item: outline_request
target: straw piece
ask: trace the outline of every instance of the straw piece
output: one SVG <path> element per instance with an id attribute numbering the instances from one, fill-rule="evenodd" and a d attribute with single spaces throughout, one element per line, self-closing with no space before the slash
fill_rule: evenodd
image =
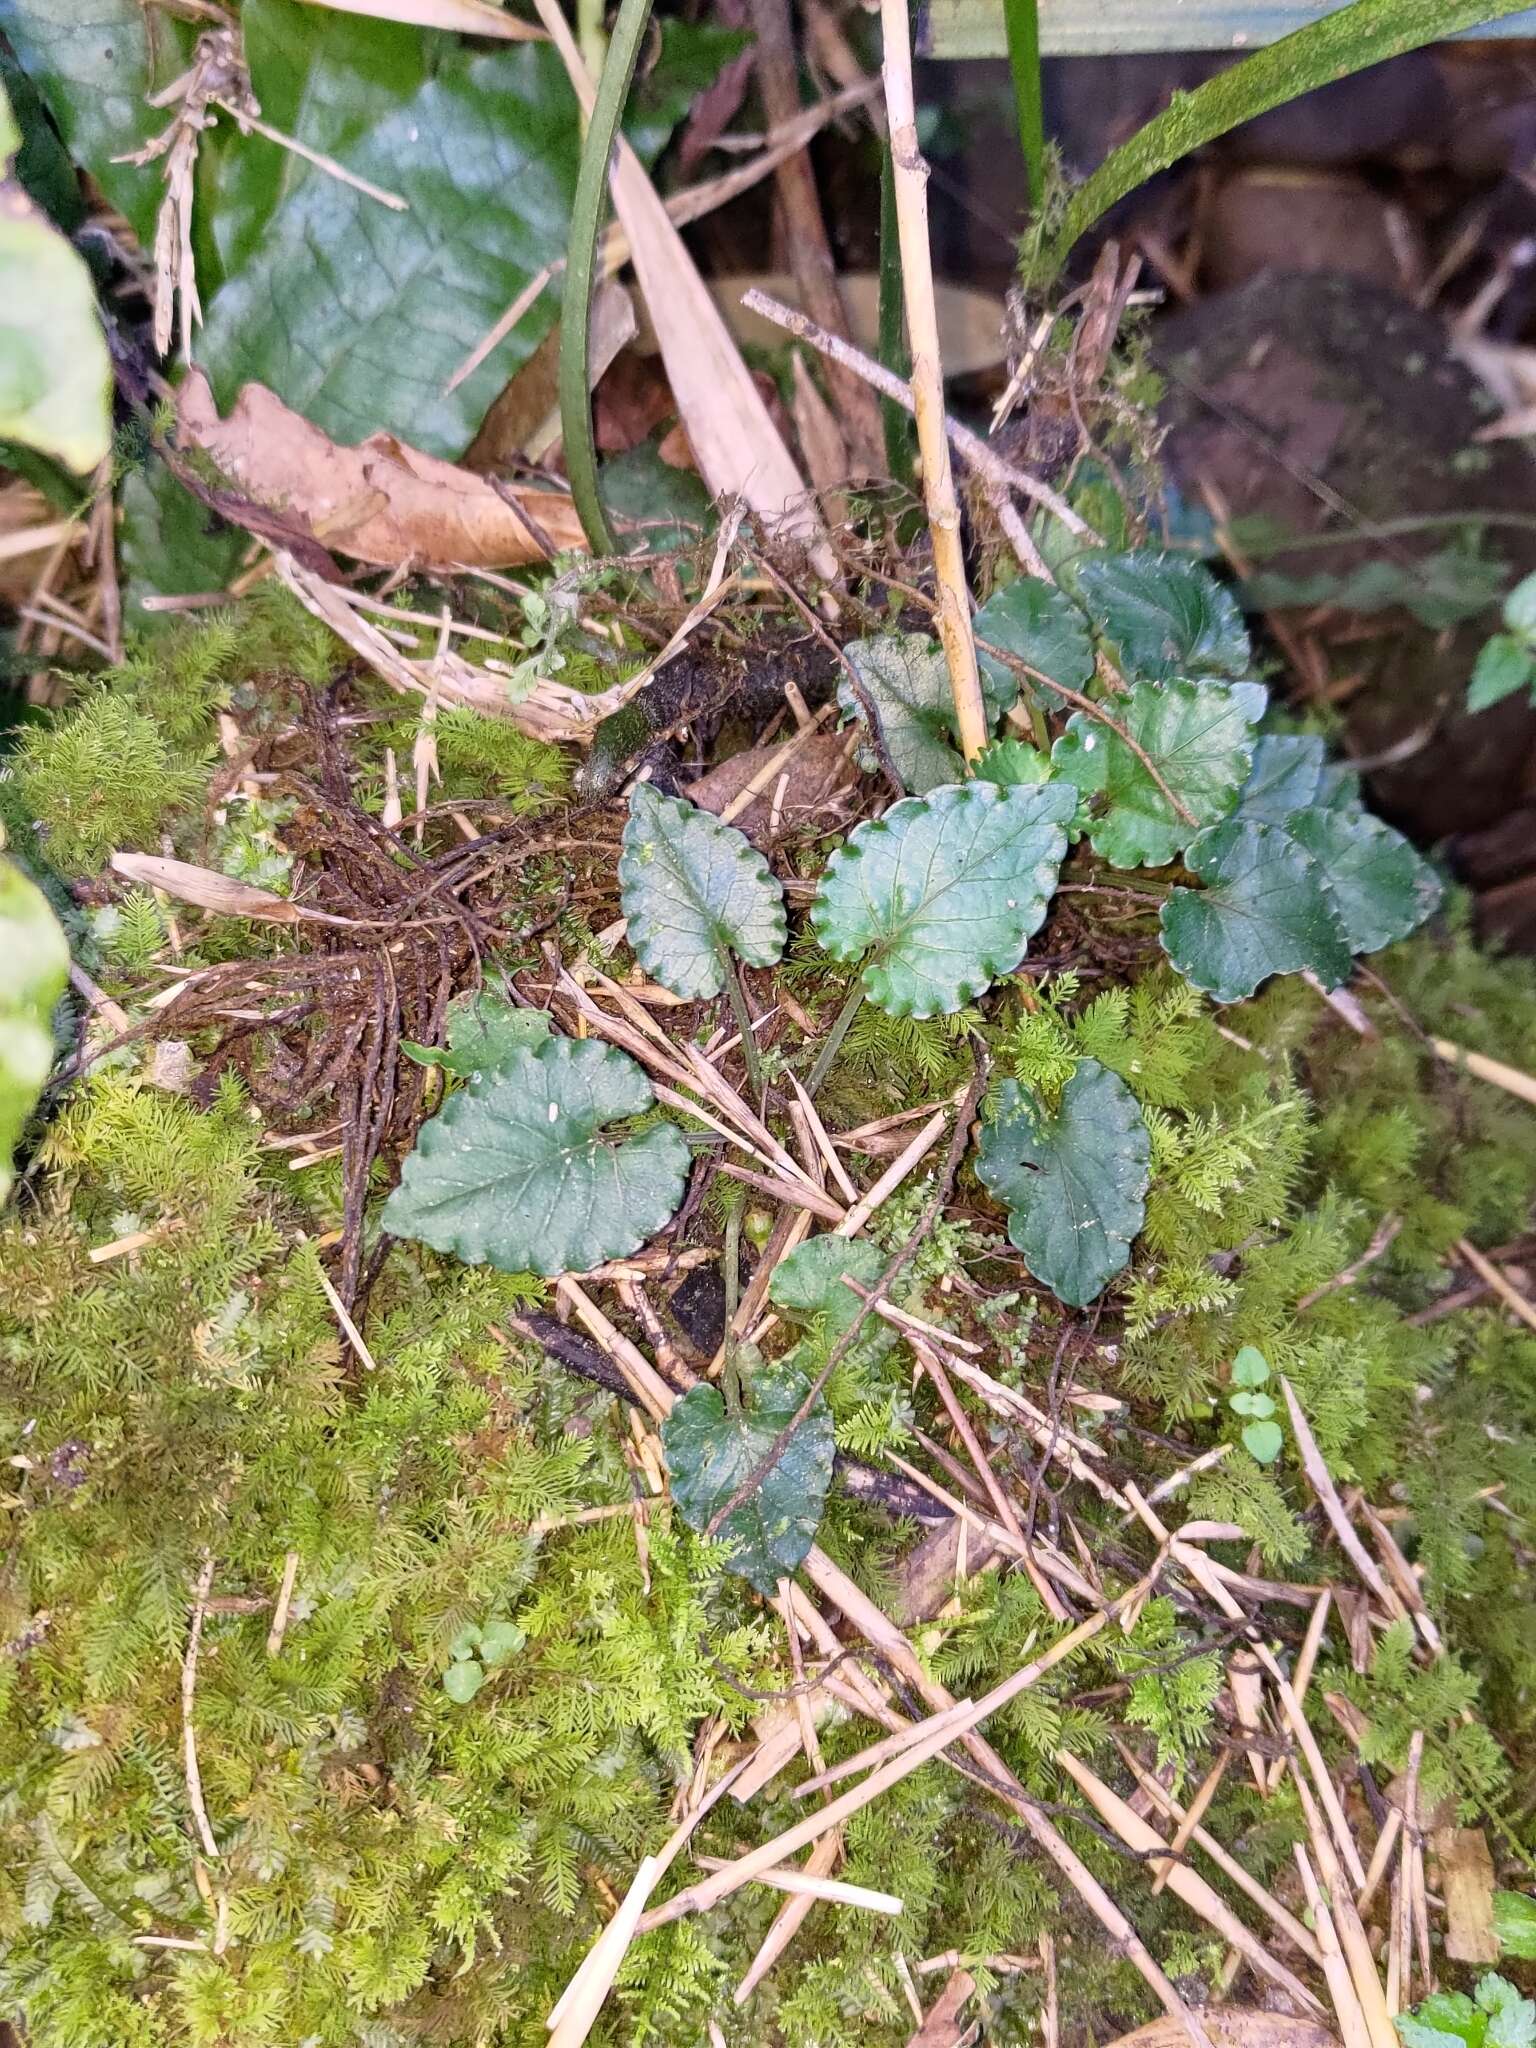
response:
<path id="1" fill-rule="evenodd" d="M 808 1868 L 775 1867 L 759 1872 L 753 1880 L 791 1895 L 804 1897 L 809 1900 L 841 1904 L 890 1915 L 900 1915 L 905 1909 L 901 1897 L 817 1874 Z M 695 1857 L 698 1866 L 715 1873 L 732 1867 L 727 1859 L 701 1855 Z"/>

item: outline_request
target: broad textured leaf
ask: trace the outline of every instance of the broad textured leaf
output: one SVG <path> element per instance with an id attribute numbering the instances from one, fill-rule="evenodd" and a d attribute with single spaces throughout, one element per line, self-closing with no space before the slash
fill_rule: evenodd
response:
<path id="1" fill-rule="evenodd" d="M 734 1415 L 727 1412 L 719 1388 L 704 1381 L 694 1387 L 673 1407 L 661 1430 L 676 1505 L 689 1526 L 702 1530 L 762 1461 L 809 1391 L 809 1382 L 797 1369 L 755 1371 L 750 1381 L 750 1406 Z M 723 1524 L 719 1535 L 733 1544 L 732 1566 L 763 1595 L 772 1597 L 780 1577 L 793 1572 L 814 1544 L 832 1471 L 834 1451 L 833 1424 L 824 1399 L 818 1401 L 755 1493 Z"/>
<path id="2" fill-rule="evenodd" d="M 1435 1993 L 1425 1999 L 1410 2013 L 1399 2015 L 1395 2023 L 1406 2048 L 1472 2048 L 1483 2048 L 1487 2030 L 1487 2016 L 1465 1994 L 1453 1991 Z"/>
<path id="3" fill-rule="evenodd" d="M 126 216 L 144 246 L 150 246 L 163 189 L 160 165 L 136 166 L 113 160 L 138 149 L 167 125 L 171 115 L 146 105 L 147 95 L 179 76 L 189 57 L 192 35 L 166 9 L 132 0 L 0 0 L 0 26 L 50 109 L 71 155 L 89 170 L 109 201 Z"/>
<path id="4" fill-rule="evenodd" d="M 975 760 L 974 769 L 976 775 L 1003 788 L 1032 786 L 1047 781 L 1052 773 L 1050 760 L 1031 745 L 1017 739 L 1005 738 L 990 742 Z"/>
<path id="5" fill-rule="evenodd" d="M 1089 798 L 1089 835 L 1096 852 L 1119 868 L 1168 864 L 1201 829 L 1219 821 L 1231 810 L 1250 771 L 1253 741 L 1250 723 L 1226 685 L 1179 680 L 1163 686 L 1143 681 L 1108 708 L 1158 770 L 1164 782 L 1192 816 L 1193 825 L 1180 818 L 1144 763 L 1120 735 L 1086 713 L 1075 714 L 1053 749 L 1053 766 Z"/>
<path id="6" fill-rule="evenodd" d="M 383 1228 L 471 1262 L 548 1275 L 584 1270 L 634 1251 L 669 1220 L 681 1200 L 690 1161 L 689 1147 L 674 1124 L 662 1123 L 629 1137 L 606 1135 L 606 1126 L 648 1110 L 654 1098 L 645 1074 L 629 1056 L 597 1042 L 552 1038 L 536 1049 L 520 1051 L 452 1097 L 438 1115 L 426 1123 L 382 1214 Z"/>
<path id="7" fill-rule="evenodd" d="M 455 998 L 446 1015 L 446 1048 L 428 1047 L 402 1039 L 402 1049 L 421 1064 L 436 1067 L 462 1079 L 493 1070 L 519 1051 L 536 1048 L 550 1037 L 551 1024 L 548 1011 L 516 1006 L 487 989 Z"/>
<path id="8" fill-rule="evenodd" d="M 1076 581 L 1081 598 L 1118 665 L 1128 678 L 1241 677 L 1252 662 L 1249 639 L 1237 602 L 1200 562 L 1151 550 L 1121 554 L 1090 552 L 1077 564 Z"/>
<path id="9" fill-rule="evenodd" d="M 1503 1953 L 1523 1960 L 1536 1960 L 1536 1899 L 1525 1893 L 1501 1890 L 1495 1892 L 1493 1898 L 1493 1916 L 1495 1932 Z"/>
<path id="10" fill-rule="evenodd" d="M 1297 812 L 1286 827 L 1317 862 L 1351 951 L 1370 953 L 1407 936 L 1438 908 L 1442 892 L 1438 878 L 1402 834 L 1362 809 L 1314 809 Z"/>
<path id="11" fill-rule="evenodd" d="M 888 1261 L 869 1240 L 825 1234 L 809 1240 L 790 1252 L 775 1268 L 768 1288 L 771 1300 L 798 1320 L 820 1318 L 834 1341 L 846 1331 L 862 1307 L 859 1297 L 842 1281 L 847 1274 L 868 1290 L 879 1279 Z M 882 1352 L 895 1342 L 895 1333 L 879 1317 L 867 1316 L 859 1340 Z"/>
<path id="12" fill-rule="evenodd" d="M 42 891 L 13 863 L 0 854 L 0 1203 L 5 1200 L 11 1185 L 11 1161 L 14 1148 L 47 1078 L 53 1059 L 52 1012 L 68 981 L 69 952 L 65 937 Z"/>
<path id="13" fill-rule="evenodd" d="M 760 852 L 740 832 L 685 800 L 663 796 L 644 781 L 634 788 L 619 866 L 620 891 L 630 944 L 646 973 L 676 995 L 694 1000 L 718 994 L 725 984 L 728 954 L 734 952 L 752 966 L 770 966 L 781 958 L 787 933 L 782 889 Z"/>
<path id="14" fill-rule="evenodd" d="M 1061 588 L 1037 577 L 1023 576 L 996 592 L 976 614 L 972 624 L 977 642 L 987 642 L 1020 658 L 1052 680 L 1081 693 L 1092 680 L 1096 666 L 1085 614 Z M 1020 691 L 1020 680 L 1006 664 L 978 648 L 978 663 L 985 684 L 996 696 L 1000 708 L 1007 708 Z M 1062 700 L 1052 691 L 1035 684 L 1048 708 L 1055 708 Z"/>
<path id="15" fill-rule="evenodd" d="M 1536 680 L 1536 663 L 1524 642 L 1513 634 L 1502 633 L 1491 636 L 1479 651 L 1468 686 L 1465 708 L 1475 714 L 1488 708 Z"/>
<path id="16" fill-rule="evenodd" d="M 8 178 L 0 187 L 0 438 L 50 455 L 77 473 L 93 470 L 107 455 L 111 437 L 111 369 L 90 275 L 81 256 L 18 185 Z"/>
<path id="17" fill-rule="evenodd" d="M 1325 742 L 1313 736 L 1261 736 L 1254 742 L 1251 771 L 1241 793 L 1237 816 L 1256 822 L 1284 823 L 1293 813 L 1316 802 L 1321 792 L 1326 758 Z"/>
<path id="18" fill-rule="evenodd" d="M 1523 1996 L 1517 1987 L 1498 1974 L 1488 1973 L 1479 1979 L 1474 1991 L 1475 2002 L 1488 2015 L 1487 2048 L 1531 2048 L 1536 2039 L 1536 2002 Z"/>
<path id="19" fill-rule="evenodd" d="M 812 921 L 823 947 L 839 961 L 865 960 L 861 975 L 867 995 L 886 1013 L 923 1018 L 956 1011 L 1018 965 L 1045 915 L 1066 846 L 1065 825 L 1075 810 L 1075 791 L 1061 782 L 1004 790 L 981 780 L 896 802 L 882 817 L 858 826 L 829 862 L 811 910 Z"/>
<path id="20" fill-rule="evenodd" d="M 906 789 L 918 795 L 963 778 L 966 769 L 957 744 L 953 699 L 946 660 L 938 641 L 923 634 L 886 634 L 849 643 L 843 650 L 874 713 L 887 755 Z M 984 677 L 984 695 L 993 721 L 1018 694 L 1012 677 L 1004 671 L 1001 686 Z M 865 710 L 846 670 L 838 679 L 838 706 L 849 718 L 868 725 Z M 868 770 L 878 766 L 878 755 L 872 747 L 861 750 L 860 763 Z"/>
<path id="21" fill-rule="evenodd" d="M 1084 1058 L 1066 1084 L 1054 1115 L 1016 1081 L 1005 1081 L 998 1092 L 995 1117 L 983 1127 L 976 1169 L 979 1180 L 1008 1205 L 1010 1240 L 1023 1255 L 1031 1273 L 1071 1306 L 1087 1305 L 1127 1265 L 1132 1241 L 1143 1225 L 1150 1168 L 1150 1141 L 1135 1096 L 1120 1078 L 1095 1060 Z"/>
<path id="22" fill-rule="evenodd" d="M 1161 911 L 1162 940 L 1171 961 L 1192 984 L 1224 1003 L 1245 999 L 1271 974 L 1311 969 L 1330 988 L 1340 985 L 1349 975 L 1353 957 L 1317 862 L 1284 827 L 1232 820 L 1205 833 L 1188 848 L 1185 864 L 1207 885 L 1201 890 L 1176 889 Z"/>

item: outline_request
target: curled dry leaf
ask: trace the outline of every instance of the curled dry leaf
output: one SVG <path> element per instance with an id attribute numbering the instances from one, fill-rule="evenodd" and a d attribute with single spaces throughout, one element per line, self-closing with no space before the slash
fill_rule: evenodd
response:
<path id="1" fill-rule="evenodd" d="M 109 863 L 115 873 L 144 888 L 157 889 L 179 901 L 223 915 L 280 923 L 297 923 L 306 915 L 299 906 L 269 890 L 234 880 L 218 872 L 170 857 L 114 852 Z"/>
<path id="2" fill-rule="evenodd" d="M 182 437 L 202 450 L 243 493 L 283 518 L 296 534 L 356 560 L 392 568 L 408 562 L 422 568 L 503 567 L 545 559 L 550 552 L 586 545 L 570 499 L 551 490 L 500 491 L 484 478 L 381 433 L 354 447 L 340 446 L 260 384 L 245 385 L 227 418 L 220 418 L 206 377 L 193 371 L 180 389 L 178 407 Z"/>

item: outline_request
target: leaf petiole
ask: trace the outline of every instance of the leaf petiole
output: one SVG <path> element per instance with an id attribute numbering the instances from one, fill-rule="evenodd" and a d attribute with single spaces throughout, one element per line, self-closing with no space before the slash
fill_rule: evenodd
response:
<path id="1" fill-rule="evenodd" d="M 764 1081 L 754 1027 L 736 964 L 728 948 L 722 946 L 718 955 L 724 976 L 727 995 L 741 1041 L 749 1087 L 753 1096 L 760 1105 L 764 1091 Z"/>
<path id="2" fill-rule="evenodd" d="M 806 1083 L 806 1093 L 813 1101 L 865 998 L 862 980 L 856 978 L 835 1020 L 821 1047 Z"/>

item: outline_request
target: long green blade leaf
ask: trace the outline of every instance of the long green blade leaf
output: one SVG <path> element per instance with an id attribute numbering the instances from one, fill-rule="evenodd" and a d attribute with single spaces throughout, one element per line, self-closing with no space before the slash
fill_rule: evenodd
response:
<path id="1" fill-rule="evenodd" d="M 1521 11 L 1530 0 L 1355 0 L 1353 4 L 1274 43 L 1187 94 L 1176 95 L 1169 107 L 1113 152 L 1077 191 L 1069 208 L 1062 243 L 1063 252 L 1128 192 L 1191 152 L 1254 117 L 1318 87 L 1418 47 Z"/>

